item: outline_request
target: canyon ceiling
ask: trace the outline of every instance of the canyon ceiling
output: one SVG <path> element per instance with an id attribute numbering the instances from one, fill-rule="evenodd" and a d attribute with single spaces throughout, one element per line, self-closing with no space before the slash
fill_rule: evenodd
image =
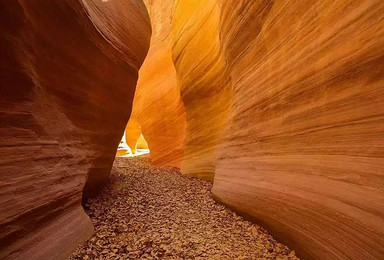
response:
<path id="1" fill-rule="evenodd" d="M 183 174 L 213 180 L 213 193 L 216 199 L 266 228 L 305 259 L 382 259 L 384 255 L 384 2 L 380 0 L 295 1 L 269 0 L 258 1 L 198 0 L 108 0 L 0 0 L 0 209 L 0 258 L 19 259 L 64 259 L 82 242 L 91 236 L 94 228 L 81 206 L 81 200 L 95 195 L 107 180 L 121 136 L 125 130 L 127 144 L 135 149 L 137 139 L 143 134 L 151 151 L 151 159 L 154 164 L 179 167 Z"/>

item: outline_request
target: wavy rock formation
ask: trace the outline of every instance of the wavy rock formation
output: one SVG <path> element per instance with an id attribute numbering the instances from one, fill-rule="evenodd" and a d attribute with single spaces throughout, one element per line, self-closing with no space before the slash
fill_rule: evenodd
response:
<path id="1" fill-rule="evenodd" d="M 187 122 L 185 148 L 181 172 L 188 175 L 212 180 L 214 175 L 216 149 L 221 139 L 222 132 L 226 122 L 230 105 L 231 89 L 230 79 L 225 60 L 222 54 L 219 39 L 219 30 L 220 12 L 217 0 L 201 0 L 195 1 L 179 0 L 175 6 L 172 31 L 173 35 L 173 45 L 172 52 L 182 99 L 186 109 L 186 118 Z M 150 147 L 152 142 L 148 140 Z"/>
<path id="2" fill-rule="evenodd" d="M 134 154 L 136 153 L 136 149 L 148 149 L 148 144 L 141 132 L 141 127 L 137 121 L 137 120 L 131 117 L 126 127 L 125 134 L 125 139 L 126 143 L 129 147 L 130 148 L 132 153 Z"/>
<path id="3" fill-rule="evenodd" d="M 137 72 L 147 52 L 151 32 L 149 18 L 143 3 L 139 1 L 53 0 L 14 0 L 0 2 L 0 191 L 0 258 L 15 259 L 61 259 L 68 255 L 78 243 L 82 242 L 92 234 L 93 226 L 81 207 L 81 196 L 87 175 L 88 180 L 85 192 L 90 195 L 108 176 L 118 143 L 130 113 L 130 105 L 132 101 L 137 78 Z"/>
<path id="4" fill-rule="evenodd" d="M 134 149 L 146 137 L 154 164 L 178 166 L 184 174 L 214 180 L 213 193 L 218 200 L 260 223 L 279 239 L 297 251 L 298 255 L 308 259 L 382 259 L 384 255 L 384 6 L 383 0 L 303 1 L 244 0 L 240 1 L 214 0 L 144 0 L 150 16 L 140 0 L 120 1 L 110 0 L 14 0 L 0 2 L 0 258 L 61 259 L 92 233 L 92 225 L 80 205 L 82 189 L 85 183 L 84 196 L 90 196 L 103 184 L 108 175 L 122 132 L 126 126 L 126 141 Z M 148 50 L 151 30 L 149 16 L 152 22 L 151 48 L 140 71 L 137 90 L 134 95 L 137 72 Z M 131 110 L 133 94 L 135 98 L 130 123 L 126 125 Z"/>
<path id="5" fill-rule="evenodd" d="M 384 2 L 380 0 L 362 1 L 222 1 L 220 3 L 221 17 L 220 30 L 221 42 L 230 70 L 233 88 L 232 107 L 216 167 L 213 191 L 217 199 L 260 222 L 278 238 L 298 251 L 299 255 L 309 259 L 382 259 L 384 255 L 384 51 Z"/>
<path id="6" fill-rule="evenodd" d="M 126 127 L 125 132 L 125 139 L 126 143 L 129 147 L 130 148 L 132 153 L 135 154 L 136 152 L 136 148 L 137 142 L 141 134 L 141 128 L 139 124 L 135 119 L 131 117 Z"/>
<path id="7" fill-rule="evenodd" d="M 173 64 L 171 50 L 171 26 L 173 6 L 173 0 L 162 1 L 146 0 L 145 3 L 151 18 L 152 28 L 152 32 L 151 45 L 147 56 L 140 70 L 131 118 L 137 121 L 141 128 L 142 132 L 149 144 L 151 152 L 150 156 L 153 163 L 160 165 L 168 165 L 180 167 L 183 155 L 185 134 L 185 110 L 181 99 L 179 90 L 176 79 L 176 72 Z M 136 135 L 126 130 L 126 135 L 128 139 Z"/>

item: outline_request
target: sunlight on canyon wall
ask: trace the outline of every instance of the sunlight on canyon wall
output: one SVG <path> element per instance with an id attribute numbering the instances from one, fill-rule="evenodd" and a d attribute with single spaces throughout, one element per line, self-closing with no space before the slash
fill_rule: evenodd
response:
<path id="1" fill-rule="evenodd" d="M 152 162 L 159 165 L 168 165 L 180 167 L 184 149 L 185 123 L 185 109 L 180 96 L 179 88 L 177 85 L 175 68 L 173 64 L 171 50 L 171 28 L 173 8 L 173 0 L 156 1 L 154 0 L 147 0 L 145 1 L 151 20 L 153 34 L 152 32 L 151 45 L 148 54 L 139 73 L 139 77 L 132 110 L 131 120 L 137 122 L 149 145 L 151 154 Z M 127 128 L 126 135 L 128 139 L 134 139 L 136 134 Z"/>
<path id="2" fill-rule="evenodd" d="M 92 225 L 81 206 L 82 190 L 84 199 L 95 194 L 107 180 L 115 154 L 125 127 L 126 142 L 133 149 L 146 143 L 139 136 L 144 136 L 151 151 L 150 158 L 154 164 L 180 167 L 182 174 L 213 180 L 213 193 L 216 199 L 264 226 L 277 238 L 297 251 L 298 255 L 307 259 L 381 259 L 384 255 L 384 6 L 383 0 L 305 1 L 251 0 L 236 1 L 218 0 L 126 0 L 14 0 L 0 2 L 0 184 L 0 258 L 62 259 L 93 233 Z"/>
<path id="3" fill-rule="evenodd" d="M 177 70 L 171 86 L 177 85 L 185 112 L 185 133 L 182 127 L 177 128 L 173 142 L 185 144 L 181 165 L 181 173 L 214 180 L 213 194 L 220 201 L 264 225 L 275 235 L 308 259 L 376 259 L 384 256 L 384 179 L 383 175 L 384 163 L 384 4 L 381 0 L 365 1 L 240 1 L 208 0 L 203 1 L 175 0 L 172 21 L 171 51 L 173 62 L 165 66 Z M 171 139 L 149 138 L 148 143 L 151 149 L 168 146 Z M 169 10 L 162 16 L 164 9 L 153 6 L 151 17 L 169 22 Z M 153 137 L 163 132 L 175 131 L 174 124 L 163 124 L 162 128 L 152 125 Z M 158 111 L 154 118 L 152 112 L 142 113 L 142 121 L 165 121 Z M 175 165 L 173 160 L 157 153 L 150 156 L 155 163 L 162 157 L 161 164 Z M 144 107 L 160 97 L 148 91 L 140 103 Z M 160 102 L 180 103 L 177 92 Z M 180 113 L 175 113 L 177 117 L 167 116 L 166 121 L 178 120 Z M 167 44 L 170 37 L 167 29 Z M 158 87 L 153 93 L 162 89 Z"/>
<path id="4" fill-rule="evenodd" d="M 287 244 L 298 250 L 299 254 L 308 259 L 381 259 L 384 255 L 384 123 L 384 1 L 250 1 L 232 2 L 222 0 L 221 5 L 221 33 L 222 44 L 231 73 L 233 92 L 233 102 L 226 130 L 217 161 L 213 192 L 220 201 L 256 219 Z M 254 30 L 242 30 L 249 25 Z"/>
<path id="5" fill-rule="evenodd" d="M 220 14 L 217 0 L 202 0 L 200 1 L 178 1 L 175 7 L 173 25 L 173 47 L 172 52 L 177 74 L 177 78 L 182 99 L 186 108 L 186 116 L 187 126 L 186 131 L 185 150 L 181 169 L 182 173 L 207 179 L 213 179 L 216 153 L 216 149 L 221 137 L 227 118 L 231 95 L 230 76 L 224 57 L 221 51 L 219 39 L 219 28 Z"/>

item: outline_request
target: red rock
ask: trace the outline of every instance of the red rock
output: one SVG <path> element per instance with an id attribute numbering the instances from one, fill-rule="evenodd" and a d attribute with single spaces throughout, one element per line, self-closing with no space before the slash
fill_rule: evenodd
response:
<path id="1" fill-rule="evenodd" d="M 0 2 L 0 181 L 0 258 L 15 259 L 63 259 L 81 242 L 88 238 L 93 232 L 92 224 L 81 207 L 81 195 L 88 175 L 85 197 L 102 185 L 109 173 L 122 132 L 128 120 L 137 77 L 137 72 L 147 52 L 151 30 L 147 13 L 143 2 L 74 0 L 53 1 L 49 0 L 15 0 Z"/>
<path id="2" fill-rule="evenodd" d="M 221 43 L 231 72 L 233 90 L 232 105 L 226 131 L 217 161 L 213 192 L 219 200 L 261 223 L 280 240 L 295 249 L 298 254 L 306 259 L 383 259 L 384 252 L 384 78 L 384 2 L 379 0 L 367 1 L 267 1 L 223 1 L 220 6 L 222 18 L 220 28 Z"/>
<path id="3" fill-rule="evenodd" d="M 137 120 L 131 117 L 126 127 L 125 132 L 125 139 L 126 143 L 129 147 L 130 148 L 132 153 L 135 154 L 136 152 L 136 145 L 139 138 L 141 134 L 141 128 Z"/>
<path id="4" fill-rule="evenodd" d="M 137 121 L 137 120 L 131 117 L 126 127 L 125 134 L 125 139 L 127 144 L 130 148 L 133 154 L 137 153 L 136 152 L 136 149 L 149 149 L 148 144 L 141 132 L 141 127 Z M 157 143 L 153 144 L 156 145 Z"/>
<path id="5" fill-rule="evenodd" d="M 151 46 L 147 56 L 139 73 L 139 78 L 132 111 L 132 118 L 136 120 L 140 125 L 142 134 L 144 135 L 149 145 L 151 161 L 158 165 L 167 165 L 180 167 L 184 150 L 185 128 L 185 109 L 180 96 L 179 86 L 177 84 L 176 73 L 172 58 L 171 48 L 172 44 L 171 30 L 172 20 L 173 0 L 168 0 L 156 1 L 146 0 L 145 2 L 151 18 L 152 30 Z M 127 138 L 131 138 L 129 132 L 126 132 Z"/>
<path id="6" fill-rule="evenodd" d="M 384 4 L 382 0 L 360 1 L 355 0 L 335 1 L 251 1 L 201 0 L 155 1 L 145 0 L 153 25 L 153 35 L 148 56 L 141 70 L 131 117 L 141 129 L 132 138 L 135 148 L 141 133 L 146 137 L 154 164 L 177 166 L 184 174 L 214 180 L 213 195 L 220 201 L 261 224 L 305 259 L 381 259 L 384 255 L 384 179 Z M 0 121 L 0 207 L 0 257 L 61 258 L 92 233 L 92 226 L 80 206 L 81 191 L 88 175 L 85 197 L 99 189 L 106 179 L 124 128 L 128 120 L 138 70 L 147 50 L 150 31 L 148 17 L 142 2 L 74 0 L 51 1 L 19 0 L 0 3 Z"/>
<path id="7" fill-rule="evenodd" d="M 142 134 L 141 134 L 137 141 L 137 149 L 149 149 L 148 144 L 146 140 Z"/>
<path id="8" fill-rule="evenodd" d="M 175 7 L 172 31 L 173 35 L 173 46 L 172 51 L 181 97 L 185 106 L 187 123 L 186 132 L 185 149 L 181 172 L 188 175 L 212 180 L 214 175 L 217 146 L 219 145 L 224 127 L 227 121 L 231 92 L 230 80 L 225 59 L 220 49 L 219 32 L 220 10 L 216 0 L 186 1 L 180 0 Z M 150 148 L 152 143 L 148 138 Z"/>

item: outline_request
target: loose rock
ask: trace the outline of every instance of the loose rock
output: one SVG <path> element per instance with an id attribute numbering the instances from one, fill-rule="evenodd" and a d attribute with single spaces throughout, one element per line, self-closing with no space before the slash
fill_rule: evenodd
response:
<path id="1" fill-rule="evenodd" d="M 108 183 L 102 192 L 95 198 L 89 200 L 85 207 L 87 213 L 91 218 L 95 228 L 95 234 L 85 245 L 81 245 L 69 259 L 221 259 L 297 259 L 295 252 L 278 242 L 261 227 L 245 220 L 230 210 L 214 201 L 211 194 L 212 183 L 207 181 L 182 175 L 177 169 L 169 167 L 156 167 L 151 164 L 148 156 L 127 158 L 117 157 Z"/>

